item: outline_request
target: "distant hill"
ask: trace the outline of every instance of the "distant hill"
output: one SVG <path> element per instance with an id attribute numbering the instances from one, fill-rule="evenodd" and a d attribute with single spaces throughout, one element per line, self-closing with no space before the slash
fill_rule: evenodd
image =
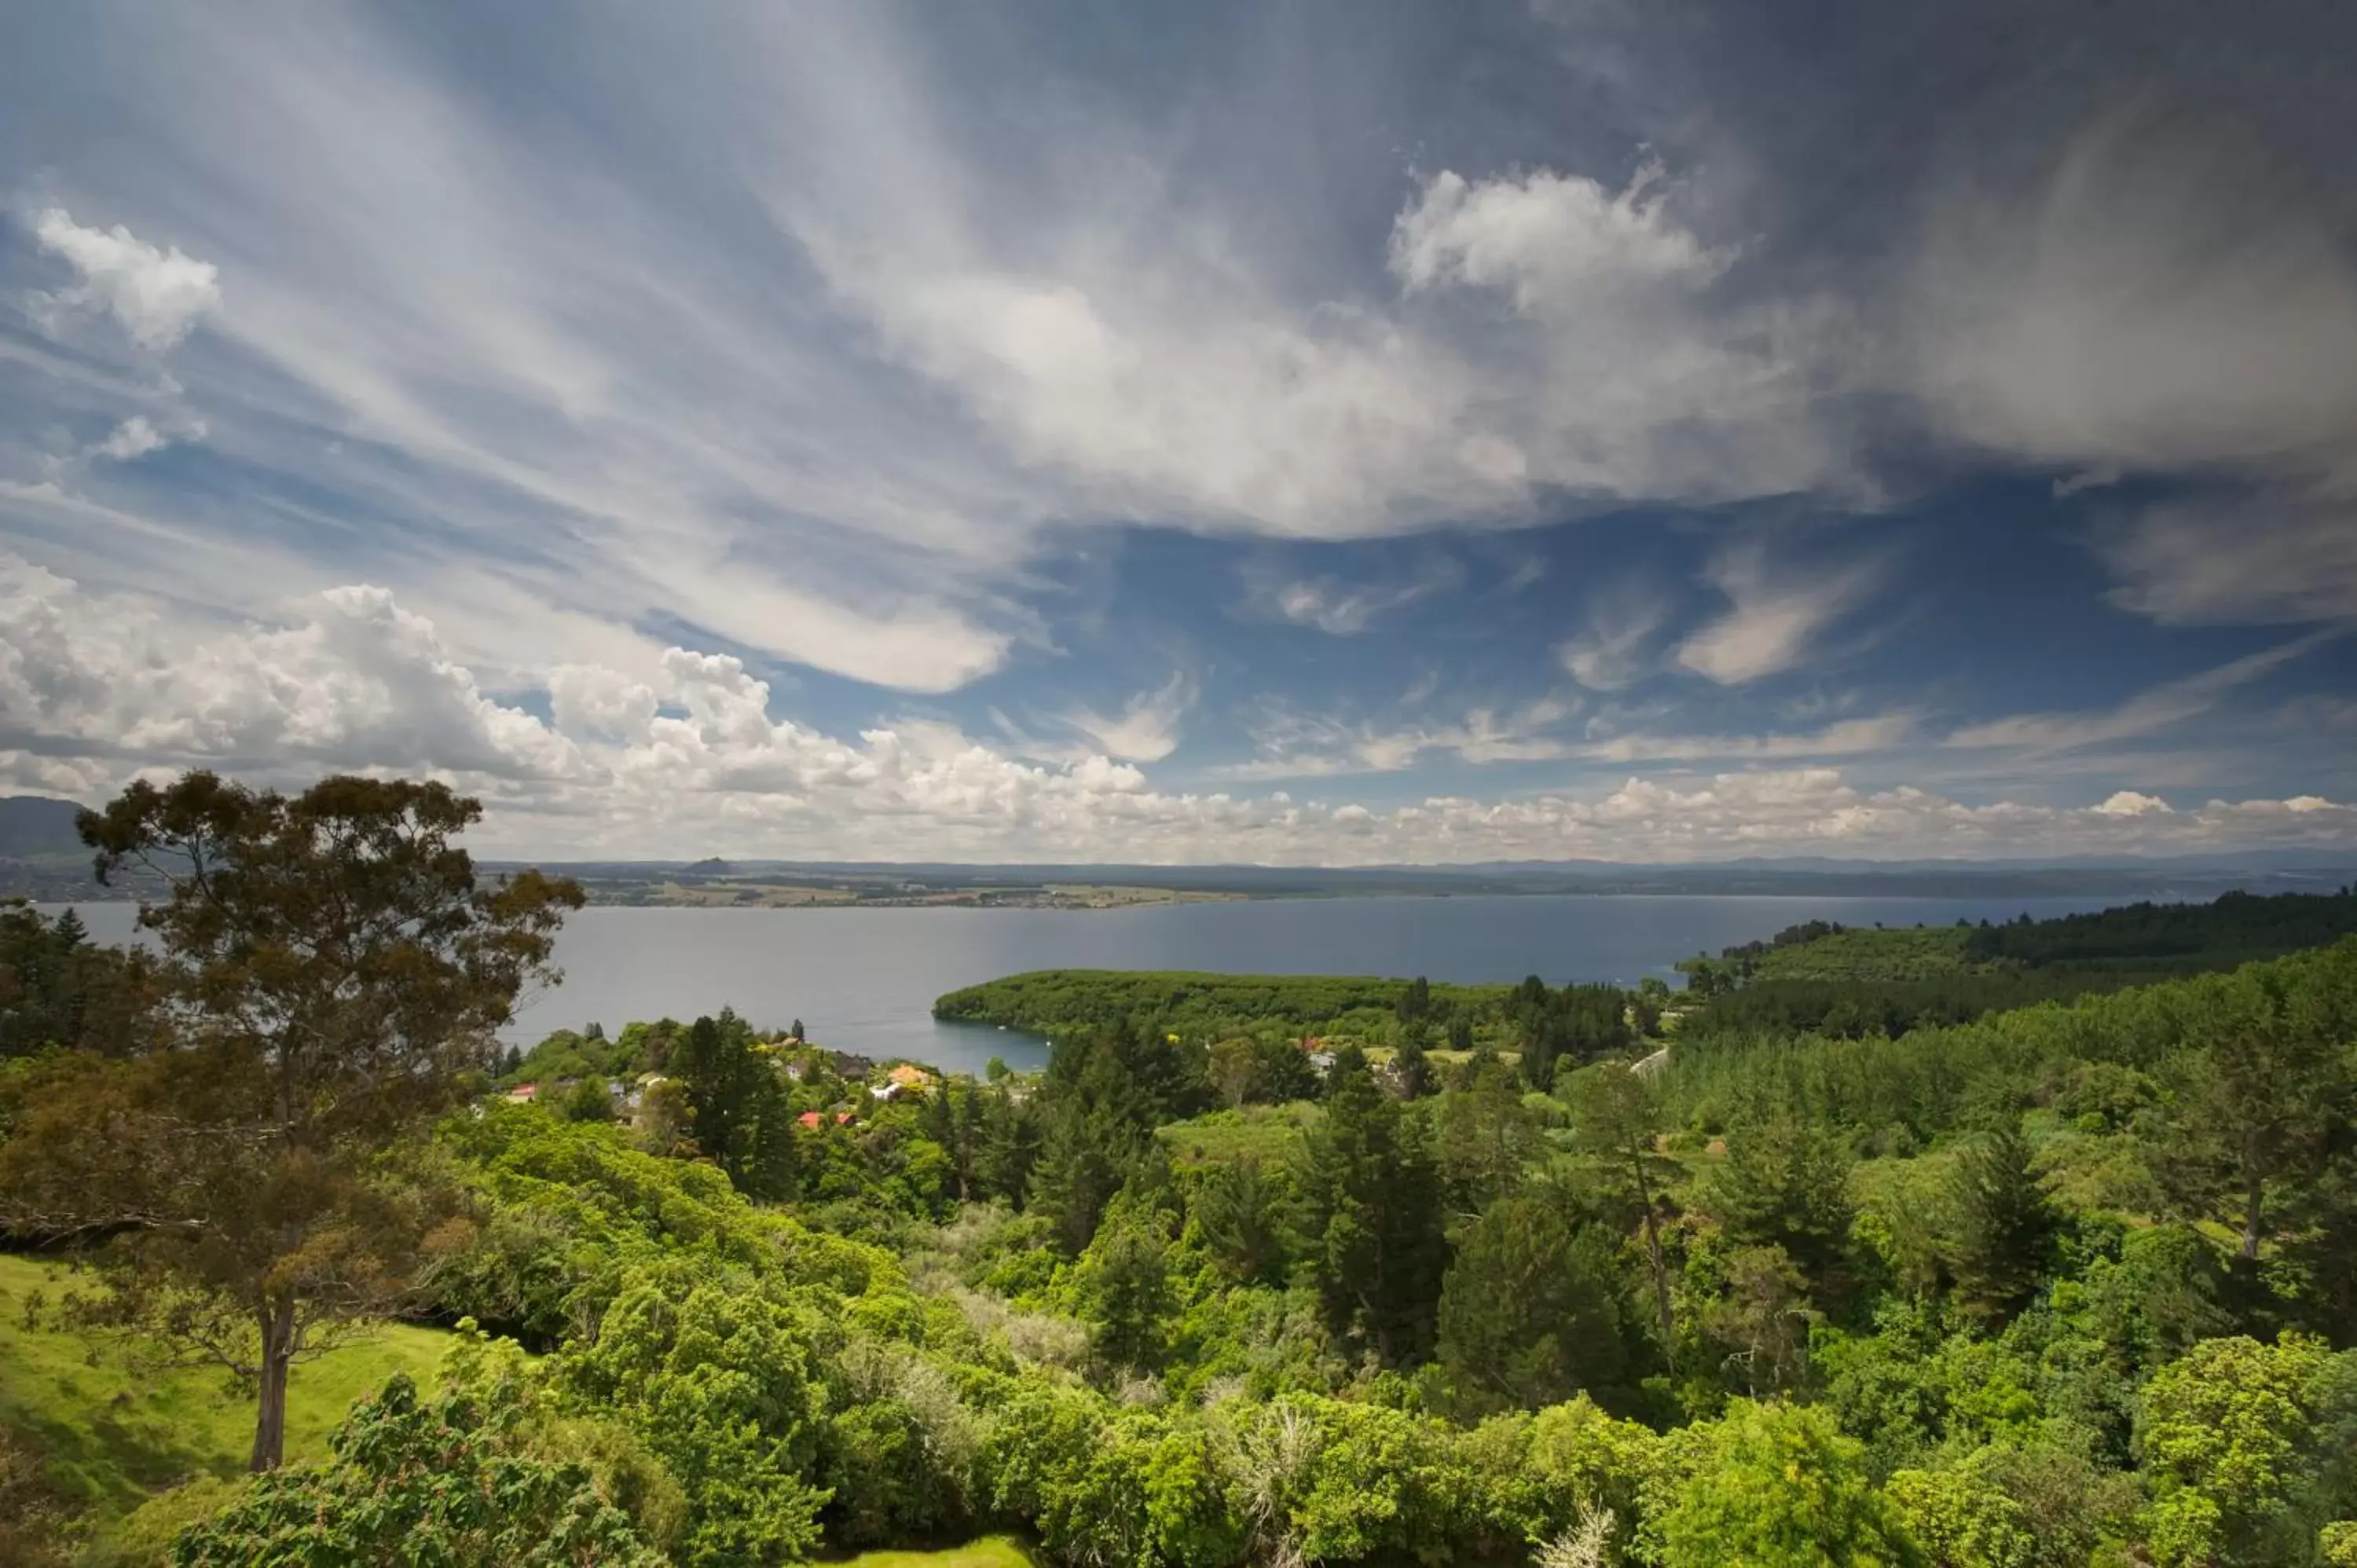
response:
<path id="1" fill-rule="evenodd" d="M 85 856 L 87 852 L 75 829 L 76 815 L 81 808 L 71 800 L 36 796 L 0 797 L 0 859 L 30 859 L 59 855 Z"/>

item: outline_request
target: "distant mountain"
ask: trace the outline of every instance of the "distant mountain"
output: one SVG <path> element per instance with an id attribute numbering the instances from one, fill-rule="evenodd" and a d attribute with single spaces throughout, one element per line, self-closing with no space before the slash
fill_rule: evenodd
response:
<path id="1" fill-rule="evenodd" d="M 0 858 L 25 859 L 59 855 L 84 856 L 88 854 L 76 831 L 75 821 L 81 807 L 71 800 L 36 796 L 0 797 Z"/>

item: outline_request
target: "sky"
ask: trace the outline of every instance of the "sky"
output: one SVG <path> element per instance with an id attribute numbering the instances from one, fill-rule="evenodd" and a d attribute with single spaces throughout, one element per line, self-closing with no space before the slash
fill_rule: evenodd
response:
<path id="1" fill-rule="evenodd" d="M 2357 846 L 2357 9 L 2307 1 L 1392 0 L 899 4 L 84 5 L 0 8 L 0 791 L 102 800 L 128 780 L 200 766 L 281 787 L 345 769 L 444 777 L 486 802 L 479 848 L 530 855 L 1296 864 L 2064 856 Z"/>

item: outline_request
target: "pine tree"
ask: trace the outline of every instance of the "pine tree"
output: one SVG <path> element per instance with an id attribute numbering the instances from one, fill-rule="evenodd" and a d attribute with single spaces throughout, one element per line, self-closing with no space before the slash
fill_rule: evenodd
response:
<path id="1" fill-rule="evenodd" d="M 1394 1079 L 1401 1098 L 1411 1100 L 1420 1098 L 1430 1091 L 1431 1073 L 1427 1055 L 1419 1037 L 1420 1025 L 1417 1031 L 1408 1034 L 1397 1048 L 1394 1063 Z"/>
<path id="2" fill-rule="evenodd" d="M 1314 1276 L 1329 1326 L 1338 1334 L 1361 1336 L 1388 1362 L 1396 1363 L 1423 1351 L 1431 1342 L 1446 1254 L 1438 1187 L 1420 1122 L 1377 1086 L 1361 1052 L 1345 1047 L 1331 1070 L 1326 1117 L 1311 1140 L 1306 1181 Z"/>
<path id="3" fill-rule="evenodd" d="M 2047 1262 L 2055 1218 L 2031 1164 L 2029 1146 L 2017 1127 L 2009 1126 L 1970 1143 L 1959 1151 L 1946 1184 L 1947 1237 L 1943 1251 L 1959 1302 L 1975 1316 L 1986 1320 L 2002 1319 L 2024 1305 L 2033 1295 Z"/>
<path id="4" fill-rule="evenodd" d="M 1619 1391 L 1630 1380 L 1611 1238 L 1598 1227 L 1581 1228 L 1562 1206 L 1536 1197 L 1512 1197 L 1492 1205 L 1465 1236 L 1446 1277 L 1438 1309 L 1439 1359 L 1463 1390 L 1482 1408 L 1538 1408 L 1563 1401 L 1580 1391 Z"/>
<path id="5" fill-rule="evenodd" d="M 1847 1191 L 1849 1154 L 1826 1129 L 1784 1119 L 1738 1129 L 1729 1138 L 1727 1157 L 1710 1183 L 1708 1204 L 1732 1240 L 1747 1245 L 1780 1247 L 1824 1300 L 1838 1298 L 1846 1288 L 1849 1235 L 1854 1211 Z"/>

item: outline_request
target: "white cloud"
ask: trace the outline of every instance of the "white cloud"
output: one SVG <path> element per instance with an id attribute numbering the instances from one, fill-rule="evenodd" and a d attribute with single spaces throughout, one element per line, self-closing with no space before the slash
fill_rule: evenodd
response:
<path id="1" fill-rule="evenodd" d="M 1733 252 L 1707 247 L 1669 217 L 1659 188 L 1664 170 L 1652 163 L 1617 194 L 1595 180 L 1543 170 L 1475 183 L 1447 170 L 1426 181 L 1416 201 L 1400 214 L 1391 239 L 1391 267 L 1410 291 L 1457 284 L 1505 291 L 1522 314 L 1542 317 L 1593 305 L 1599 294 L 1661 285 L 1693 290 L 1714 283 L 1733 261 Z"/>
<path id="2" fill-rule="evenodd" d="M 284 625 L 190 627 L 155 601 L 95 592 L 12 558 L 0 562 L 0 784 L 96 799 L 139 772 L 200 762 L 287 784 L 332 767 L 439 772 L 488 800 L 483 848 L 553 857 L 705 853 L 717 841 L 748 856 L 1368 863 L 1566 857 L 1680 860 L 1788 852 L 1888 856 L 2140 852 L 2272 843 L 2357 846 L 2357 808 L 2312 796 L 2156 811 L 2150 798 L 2119 789 L 2083 808 L 1960 802 L 1910 788 L 1863 791 L 1829 768 L 1721 773 L 1706 779 L 1632 779 L 1599 793 L 1551 792 L 1497 801 L 1445 796 L 1401 805 L 1164 791 L 1137 767 L 1101 755 L 1050 768 L 1022 763 L 941 724 L 892 723 L 843 739 L 771 714 L 772 692 L 733 657 L 670 650 L 655 682 L 577 668 L 550 677 L 551 722 L 484 693 L 472 672 L 450 660 L 433 627 L 374 588 L 331 589 Z M 1487 744 L 1512 748 L 1567 715 L 1567 705 L 1535 704 L 1508 715 L 1474 714 L 1442 738 L 1469 755 Z"/>
<path id="3" fill-rule="evenodd" d="M 2096 713 L 2013 715 L 1968 725 L 1951 733 L 1944 744 L 1965 748 L 2008 747 L 2050 752 L 2136 738 L 2158 733 L 2211 710 L 2228 693 L 2260 679 L 2342 633 L 2335 628 L 2290 640 L 2199 673 L 2153 686 L 2110 710 Z"/>
<path id="4" fill-rule="evenodd" d="M 1647 586 L 1631 584 L 1609 595 L 1600 595 L 1589 603 L 1583 630 L 1556 647 L 1557 659 L 1572 678 L 1589 690 L 1609 692 L 1624 689 L 1652 671 L 1652 664 L 1647 648 L 1669 618 L 1672 607 L 1667 596 Z"/>
<path id="5" fill-rule="evenodd" d="M 173 444 L 202 441 L 207 434 L 207 426 L 201 420 L 191 420 L 171 428 L 159 428 L 145 415 L 134 415 L 118 424 L 104 440 L 92 446 L 87 456 L 104 457 L 116 462 L 131 462 Z"/>
<path id="6" fill-rule="evenodd" d="M 1723 550 L 1708 570 L 1711 581 L 1733 604 L 1730 612 L 1688 636 L 1674 651 L 1675 663 L 1723 685 L 1741 685 L 1794 667 L 1806 658 L 1824 631 L 1864 599 L 1883 579 L 1881 564 L 1871 561 L 1814 566 L 1774 560 L 1764 542 L 1754 539 Z"/>
<path id="7" fill-rule="evenodd" d="M 1813 732 L 1750 735 L 1631 734 L 1587 742 L 1571 753 L 1583 759 L 1616 763 L 1674 761 L 1784 760 L 1863 755 L 1890 750 L 1910 739 L 1916 725 L 1911 714 L 1898 714 L 1837 721 Z"/>
<path id="8" fill-rule="evenodd" d="M 2121 583 L 2110 595 L 2115 604 L 2169 624 L 2243 623 L 2273 624 L 2357 619 L 2357 502 L 2346 497 L 2304 496 L 2275 489 L 2232 501 L 2215 499 L 2153 505 L 2104 535 L 2098 547 Z"/>
<path id="9" fill-rule="evenodd" d="M 1938 209 L 1913 285 L 1909 317 L 1919 325 L 1917 376 L 1937 415 L 1956 435 L 2025 457 L 2088 468 L 2181 472 L 2223 463 L 2267 472 L 2357 468 L 2357 272 L 2335 217 L 2243 130 L 2147 99 L 2102 117 L 2068 143 L 2043 180 L 2027 188 L 1953 191 Z"/>
<path id="10" fill-rule="evenodd" d="M 1196 703 L 1199 689 L 1184 671 L 1178 671 L 1163 687 L 1136 695 L 1115 715 L 1106 716 L 1086 708 L 1069 709 L 1056 716 L 1061 725 L 1085 737 L 1103 756 L 1125 761 L 1154 762 L 1167 758 L 1178 746 L 1180 724 Z"/>
<path id="11" fill-rule="evenodd" d="M 210 762 L 274 768 L 381 766 L 455 769 L 513 779 L 559 779 L 579 771 L 574 747 L 528 714 L 487 697 L 470 671 L 448 660 L 428 621 L 401 609 L 382 589 L 345 585 L 318 596 L 307 621 L 291 627 L 206 628 L 138 596 L 84 593 L 77 584 L 14 556 L 0 555 L 0 725 L 17 736 L 85 747 L 84 756 L 161 766 Z"/>
<path id="12" fill-rule="evenodd" d="M 184 254 L 176 245 L 164 250 L 138 239 L 122 224 L 104 231 L 78 225 L 64 209 L 51 208 L 39 213 L 33 229 L 41 249 L 64 260 L 79 276 L 77 284 L 42 296 L 38 303 L 50 320 L 60 321 L 88 308 L 107 311 L 137 346 L 158 354 L 182 342 L 199 319 L 221 303 L 216 266 Z"/>
<path id="13" fill-rule="evenodd" d="M 1329 575 L 1307 579 L 1289 578 L 1260 568 L 1246 568 L 1246 610 L 1260 616 L 1311 627 L 1333 636 L 1351 636 L 1363 631 L 1379 618 L 1462 585 L 1464 570 L 1453 558 L 1442 557 L 1428 561 L 1415 572 L 1396 581 L 1349 583 Z"/>

